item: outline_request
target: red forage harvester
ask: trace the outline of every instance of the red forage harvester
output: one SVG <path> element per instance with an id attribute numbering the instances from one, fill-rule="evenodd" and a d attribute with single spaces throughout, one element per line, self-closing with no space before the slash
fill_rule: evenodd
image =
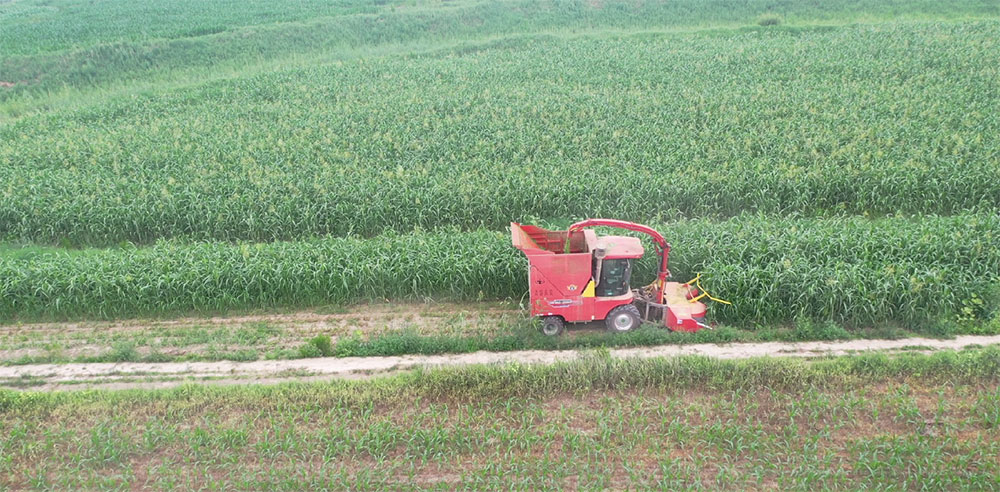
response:
<path id="1" fill-rule="evenodd" d="M 532 315 L 542 317 L 542 333 L 552 336 L 560 334 L 567 323 L 589 322 L 603 319 L 609 330 L 616 333 L 627 332 L 639 326 L 642 321 L 661 323 L 672 330 L 690 332 L 711 327 L 705 322 L 706 306 L 700 300 L 705 297 L 724 303 L 729 303 L 699 292 L 698 277 L 687 283 L 669 281 L 668 259 L 670 247 L 661 234 L 647 226 L 625 221 L 609 219 L 589 219 L 571 225 L 567 231 L 551 231 L 534 226 L 511 223 L 512 244 L 529 259 L 530 302 Z M 633 261 L 645 253 L 639 238 L 624 236 L 598 236 L 595 231 L 585 228 L 594 226 L 614 227 L 647 234 L 653 239 L 660 262 L 656 280 L 650 285 L 632 290 L 629 283 Z"/>

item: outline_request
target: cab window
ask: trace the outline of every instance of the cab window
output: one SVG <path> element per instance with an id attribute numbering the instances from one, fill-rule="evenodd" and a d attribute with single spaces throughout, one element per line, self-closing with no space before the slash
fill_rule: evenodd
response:
<path id="1" fill-rule="evenodd" d="M 631 259 L 605 259 L 601 268 L 600 277 L 595 290 L 595 295 L 599 297 L 609 297 L 623 295 L 629 291 L 629 284 L 631 269 Z M 596 270 L 596 259 L 595 266 L 594 270 Z"/>

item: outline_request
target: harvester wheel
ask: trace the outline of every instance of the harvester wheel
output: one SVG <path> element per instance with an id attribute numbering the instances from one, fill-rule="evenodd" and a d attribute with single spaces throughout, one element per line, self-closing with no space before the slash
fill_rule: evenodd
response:
<path id="1" fill-rule="evenodd" d="M 641 321 L 641 316 L 637 307 L 631 304 L 614 307 L 608 314 L 605 321 L 608 330 L 614 333 L 624 333 L 632 330 L 638 327 Z"/>
<path id="2" fill-rule="evenodd" d="M 560 316 L 547 316 L 542 319 L 541 332 L 547 336 L 557 336 L 561 334 L 564 328 L 565 322 Z"/>

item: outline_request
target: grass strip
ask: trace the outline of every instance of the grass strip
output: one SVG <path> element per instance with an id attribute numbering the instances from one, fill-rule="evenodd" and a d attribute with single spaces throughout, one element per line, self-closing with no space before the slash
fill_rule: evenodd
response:
<path id="1" fill-rule="evenodd" d="M 241 490 L 372 489 L 602 489 L 632 487 L 743 489 L 775 487 L 794 490 L 884 488 L 904 483 L 919 488 L 988 488 L 1000 475 L 998 430 L 1000 426 L 1000 350 L 985 349 L 932 355 L 866 356 L 814 361 L 767 359 L 720 361 L 696 357 L 650 360 L 617 360 L 595 353 L 583 360 L 546 366 L 515 365 L 420 371 L 374 380 L 229 387 L 184 386 L 167 390 L 85 391 L 48 393 L 0 391 L 0 480 L 13 488 L 112 490 L 134 488 L 169 490 L 220 488 Z"/>
<path id="2" fill-rule="evenodd" d="M 203 386 L 193 385 L 161 390 L 103 390 L 41 393 L 0 390 L 0 412 L 52 411 L 62 406 L 97 405 L 113 408 L 181 400 L 189 404 L 218 406 L 245 405 L 260 400 L 272 406 L 306 404 L 310 406 L 380 404 L 409 401 L 415 398 L 474 400 L 480 399 L 541 397 L 573 392 L 660 388 L 704 388 L 720 391 L 755 388 L 786 390 L 808 387 L 836 387 L 840 385 L 869 383 L 887 379 L 903 381 L 909 378 L 920 378 L 936 383 L 991 383 L 1000 379 L 1000 347 L 987 347 L 960 351 L 945 351 L 929 355 L 908 352 L 896 355 L 873 354 L 810 360 L 783 358 L 758 358 L 742 360 L 725 360 L 696 356 L 668 358 L 622 359 L 609 357 L 605 351 L 598 350 L 579 360 L 545 365 L 512 364 L 419 370 L 363 381 L 339 380 L 316 383 L 286 383 L 270 386 Z"/>
<path id="3" fill-rule="evenodd" d="M 26 341 L 23 334 L 11 335 L 0 351 L 18 355 L 0 356 L 0 364 L 13 365 L 52 363 L 234 361 L 277 360 L 336 356 L 343 357 L 395 356 L 415 354 L 428 355 L 484 351 L 559 350 L 614 348 L 712 343 L 827 341 L 861 339 L 898 339 L 918 337 L 948 338 L 960 335 L 987 335 L 1000 333 L 1000 324 L 996 320 L 985 323 L 962 323 L 943 321 L 911 329 L 888 324 L 859 330 L 848 330 L 836 323 L 801 320 L 788 326 L 745 328 L 723 326 L 694 333 L 671 332 L 659 326 L 645 325 L 631 333 L 615 334 L 587 329 L 568 333 L 560 337 L 545 337 L 530 319 L 523 318 L 515 322 L 500 322 L 487 328 L 463 325 L 443 329 L 439 332 L 407 328 L 369 333 L 351 332 L 331 336 L 322 331 L 306 338 L 265 324 L 254 324 L 233 329 L 185 328 L 177 334 L 170 332 L 121 332 L 108 337 L 95 333 L 63 337 L 47 334 Z M 463 327 L 475 333 L 456 334 Z M 87 350 L 76 348 L 81 345 L 89 346 Z"/>

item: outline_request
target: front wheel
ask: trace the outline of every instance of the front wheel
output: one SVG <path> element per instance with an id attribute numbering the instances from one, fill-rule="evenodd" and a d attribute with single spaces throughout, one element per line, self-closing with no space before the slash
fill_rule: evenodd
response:
<path id="1" fill-rule="evenodd" d="M 638 327 L 641 321 L 639 310 L 633 304 L 628 304 L 615 307 L 608 314 L 605 321 L 608 330 L 614 333 L 624 333 L 632 330 Z"/>
<path id="2" fill-rule="evenodd" d="M 559 316 L 548 316 L 543 318 L 541 328 L 542 333 L 547 336 L 557 336 L 561 334 L 564 328 L 564 320 Z"/>

